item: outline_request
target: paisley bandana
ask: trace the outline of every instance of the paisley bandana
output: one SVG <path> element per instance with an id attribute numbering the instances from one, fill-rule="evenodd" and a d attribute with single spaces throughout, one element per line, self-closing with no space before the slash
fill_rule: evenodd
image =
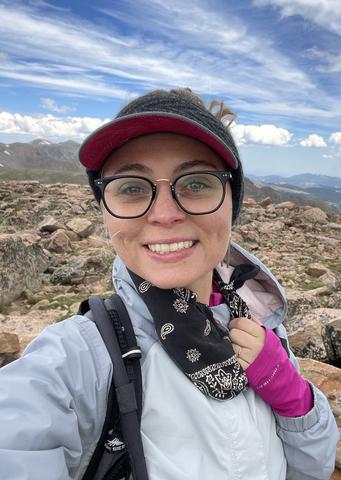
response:
<path id="1" fill-rule="evenodd" d="M 152 315 L 157 333 L 164 349 L 182 371 L 204 395 L 219 400 L 224 400 L 234 398 L 247 387 L 247 376 L 239 363 L 228 336 L 218 327 L 208 306 L 197 301 L 195 293 L 185 288 L 161 289 L 144 280 L 129 270 L 130 275 L 138 292 Z M 228 284 L 224 283 L 217 271 L 214 271 L 214 280 L 230 310 L 231 318 L 244 317 L 251 318 L 250 312 L 246 304 L 236 291 L 247 280 L 254 277 L 260 269 L 253 265 L 241 265 L 236 267 Z"/>

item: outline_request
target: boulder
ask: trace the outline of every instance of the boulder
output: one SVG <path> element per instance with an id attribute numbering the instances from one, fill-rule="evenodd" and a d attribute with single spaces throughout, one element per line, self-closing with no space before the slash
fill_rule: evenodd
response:
<path id="1" fill-rule="evenodd" d="M 0 354 L 17 353 L 20 349 L 18 336 L 14 333 L 4 332 L 0 332 Z"/>
<path id="2" fill-rule="evenodd" d="M 299 358 L 299 361 L 302 375 L 310 381 L 324 393 L 329 402 L 340 431 L 341 429 L 341 372 L 339 368 L 310 359 L 303 358 Z M 339 441 L 336 458 L 336 465 L 337 469 L 341 469 L 341 444 Z M 332 478 L 337 479 L 340 472 L 336 470 Z"/>
<path id="3" fill-rule="evenodd" d="M 306 271 L 308 275 L 312 276 L 312 277 L 316 278 L 320 277 L 325 274 L 329 271 L 328 268 L 321 264 L 313 264 L 309 265 Z"/>
<path id="4" fill-rule="evenodd" d="M 325 362 L 329 361 L 333 363 L 336 359 L 335 356 L 339 348 L 339 332 L 338 327 L 339 323 L 334 322 L 341 319 L 341 309 L 321 308 L 310 310 L 308 313 L 296 316 L 286 322 L 288 333 L 289 343 L 295 355 L 313 359 Z M 330 337 L 331 332 L 333 332 L 333 337 Z"/>
<path id="5" fill-rule="evenodd" d="M 266 207 L 272 204 L 273 203 L 271 197 L 267 197 L 265 198 L 259 202 L 259 205 L 265 208 Z"/>
<path id="6" fill-rule="evenodd" d="M 311 223 L 316 224 L 316 223 L 321 224 L 327 222 L 328 217 L 326 213 L 322 210 L 319 208 L 315 207 L 313 208 L 309 208 L 306 210 L 301 212 L 300 214 L 301 218 L 307 222 L 307 223 Z"/>
<path id="7" fill-rule="evenodd" d="M 71 242 L 77 242 L 81 240 L 81 238 L 78 234 L 71 230 L 65 230 L 65 233 Z"/>
<path id="8" fill-rule="evenodd" d="M 84 257 L 77 257 L 76 259 L 72 260 L 67 264 L 56 268 L 51 276 L 51 281 L 53 284 L 70 285 L 80 284 L 83 280 L 85 276 L 86 272 L 86 266 L 88 262 L 88 258 Z"/>
<path id="9" fill-rule="evenodd" d="M 66 225 L 69 229 L 78 234 L 81 238 L 85 238 L 92 234 L 94 230 L 94 224 L 88 220 L 84 218 L 78 218 L 76 217 L 68 222 Z"/>
<path id="10" fill-rule="evenodd" d="M 336 363 L 340 363 L 341 359 L 341 309 L 339 318 L 332 320 L 323 326 L 321 334 L 322 334 L 322 339 L 326 348 L 327 354 L 329 360 Z"/>
<path id="11" fill-rule="evenodd" d="M 34 291 L 40 288 L 42 281 L 42 274 L 48 266 L 48 258 L 44 253 L 42 248 L 39 244 L 25 242 L 20 235 L 12 234 L 2 234 L 0 237 L 0 257 L 2 260 L 0 263 L 0 305 L 7 305 L 16 299 L 25 291 Z"/>
<path id="12" fill-rule="evenodd" d="M 250 197 L 248 197 L 243 199 L 243 206 L 247 206 L 245 207 L 252 206 L 256 206 L 257 204 L 256 200 Z"/>
<path id="13" fill-rule="evenodd" d="M 286 296 L 288 304 L 288 316 L 291 325 L 293 321 L 292 319 L 297 315 L 304 314 L 308 311 L 314 308 L 318 308 L 320 306 L 320 302 L 318 298 L 310 292 L 300 291 L 296 290 L 298 289 L 286 289 Z"/>
<path id="14" fill-rule="evenodd" d="M 335 289 L 337 283 L 337 279 L 335 275 L 329 271 L 328 271 L 320 277 L 320 279 L 323 283 L 323 284 L 331 289 Z"/>
<path id="15" fill-rule="evenodd" d="M 59 229 L 65 228 L 54 218 L 55 217 L 49 216 L 44 218 L 44 220 L 40 223 L 38 227 L 39 231 L 46 232 L 53 232 Z"/>
<path id="16" fill-rule="evenodd" d="M 71 244 L 70 240 L 68 236 L 65 232 L 65 231 L 60 229 L 56 231 L 51 235 L 50 240 L 47 246 L 46 246 L 49 251 L 57 253 L 70 252 L 71 250 Z"/>
<path id="17" fill-rule="evenodd" d="M 286 201 L 275 205 L 275 208 L 278 209 L 287 209 L 291 211 L 292 210 L 296 210 L 294 209 L 298 208 L 297 204 L 291 201 Z"/>

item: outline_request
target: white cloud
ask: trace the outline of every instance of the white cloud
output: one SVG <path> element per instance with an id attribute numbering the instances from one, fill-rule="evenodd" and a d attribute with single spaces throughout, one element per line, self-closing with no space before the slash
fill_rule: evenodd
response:
<path id="1" fill-rule="evenodd" d="M 41 138 L 59 138 L 57 137 L 67 138 L 82 139 L 94 130 L 110 119 L 102 119 L 87 117 L 72 117 L 60 118 L 49 114 L 45 116 L 37 116 L 23 115 L 16 113 L 0 112 L 0 130 L 2 133 L 13 134 L 28 135 Z"/>
<path id="2" fill-rule="evenodd" d="M 74 107 L 66 105 L 62 105 L 60 106 L 52 99 L 48 97 L 42 97 L 40 103 L 43 108 L 52 111 L 56 113 L 66 113 L 66 112 L 74 110 Z"/>
<path id="3" fill-rule="evenodd" d="M 326 29 L 341 36 L 341 13 L 340 0 L 254 0 L 253 5 L 261 7 L 270 5 L 279 8 L 282 15 L 287 16 L 299 15 Z"/>
<path id="4" fill-rule="evenodd" d="M 327 145 L 323 138 L 323 137 L 320 136 L 316 134 L 310 134 L 307 138 L 300 141 L 300 145 L 304 147 L 313 147 L 318 148 L 327 147 Z"/>
<path id="5" fill-rule="evenodd" d="M 329 141 L 335 144 L 336 145 L 340 145 L 341 147 L 341 132 L 335 132 L 330 135 Z"/>
<path id="6" fill-rule="evenodd" d="M 235 140 L 238 145 L 253 143 L 256 144 L 271 145 L 275 145 L 279 146 L 288 144 L 293 136 L 288 130 L 271 125 L 262 125 L 258 126 L 254 125 L 249 125 L 233 124 L 231 127 L 231 132 Z"/>

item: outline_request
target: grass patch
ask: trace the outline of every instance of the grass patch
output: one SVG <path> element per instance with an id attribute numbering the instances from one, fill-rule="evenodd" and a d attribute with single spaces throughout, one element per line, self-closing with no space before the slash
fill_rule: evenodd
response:
<path id="1" fill-rule="evenodd" d="M 324 285 L 324 284 L 321 280 L 317 279 L 313 279 L 308 283 L 304 283 L 300 286 L 305 290 L 311 290 L 325 286 Z"/>
<path id="2" fill-rule="evenodd" d="M 334 272 L 341 272 L 341 262 L 340 260 L 337 260 L 333 261 L 327 262 L 327 268 Z"/>
<path id="3" fill-rule="evenodd" d="M 7 315 L 9 311 L 9 307 L 6 305 L 1 305 L 0 303 L 0 314 L 5 315 Z"/>

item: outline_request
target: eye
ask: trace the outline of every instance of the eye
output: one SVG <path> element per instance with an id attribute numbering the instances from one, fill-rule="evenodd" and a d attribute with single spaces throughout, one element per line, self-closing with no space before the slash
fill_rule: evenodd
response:
<path id="1" fill-rule="evenodd" d="M 193 191 L 199 191 L 209 187 L 206 182 L 201 181 L 203 180 L 196 179 L 192 179 L 188 181 L 186 185 L 186 188 Z"/>
<path id="2" fill-rule="evenodd" d="M 180 178 L 176 184 L 177 194 L 182 196 L 187 195 L 198 196 L 206 194 L 211 191 L 213 187 L 212 183 L 214 183 L 214 178 L 213 182 L 209 175 L 191 175 L 185 176 Z"/>
<path id="3" fill-rule="evenodd" d="M 148 182 L 142 179 L 134 178 L 128 178 L 117 178 L 112 181 L 107 185 L 106 194 L 112 198 L 114 198 L 118 201 L 131 200 L 138 200 L 146 197 L 150 197 L 151 193 L 151 187 Z"/>
<path id="4" fill-rule="evenodd" d="M 123 195 L 131 196 L 142 195 L 148 194 L 148 189 L 145 184 L 135 183 L 126 183 L 122 185 L 121 185 L 117 193 Z"/>

